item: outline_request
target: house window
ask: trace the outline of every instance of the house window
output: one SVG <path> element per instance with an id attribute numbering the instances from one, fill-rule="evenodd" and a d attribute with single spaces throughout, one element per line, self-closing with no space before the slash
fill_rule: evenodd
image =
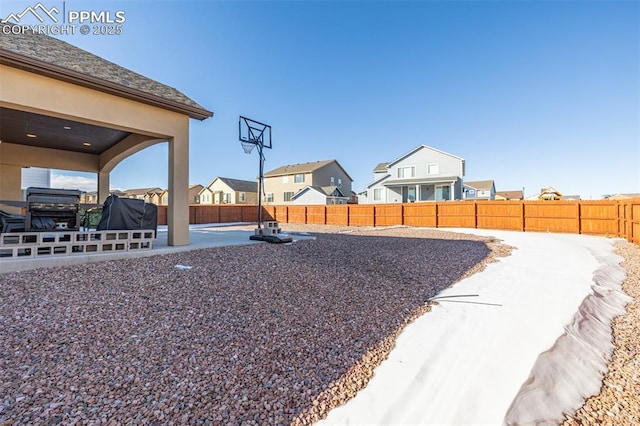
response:
<path id="1" fill-rule="evenodd" d="M 335 184 L 335 179 L 336 178 L 332 177 L 330 179 L 330 186 L 334 186 Z"/>
<path id="2" fill-rule="evenodd" d="M 290 191 L 286 191 L 288 192 L 284 192 L 284 201 L 287 202 L 291 201 L 292 198 L 294 194 L 294 192 Z"/>
<path id="3" fill-rule="evenodd" d="M 398 178 L 410 178 L 415 177 L 415 166 L 409 166 L 407 167 L 402 167 L 398 168 Z"/>
<path id="4" fill-rule="evenodd" d="M 427 167 L 427 172 L 430 176 L 431 175 L 439 174 L 439 164 L 435 163 L 433 164 L 428 164 Z"/>
<path id="5" fill-rule="evenodd" d="M 290 176 L 283 176 L 282 179 L 282 183 L 288 183 L 288 177 Z"/>
<path id="6" fill-rule="evenodd" d="M 245 200 L 246 196 L 244 192 L 240 192 L 239 195 L 239 201 L 241 202 L 245 202 Z"/>
<path id="7" fill-rule="evenodd" d="M 383 189 L 379 188 L 381 189 L 374 189 L 373 200 L 376 201 L 382 201 L 383 199 Z"/>
<path id="8" fill-rule="evenodd" d="M 436 186 L 435 190 L 436 194 L 436 201 L 450 200 L 451 199 L 450 194 L 450 189 L 451 189 L 449 185 L 443 185 L 441 186 Z"/>
<path id="9" fill-rule="evenodd" d="M 338 178 L 338 188 L 341 188 L 342 186 L 342 179 L 340 178 Z"/>
<path id="10" fill-rule="evenodd" d="M 167 204 L 168 200 L 168 198 L 169 197 L 166 196 L 162 197 L 162 202 L 163 204 Z"/>
<path id="11" fill-rule="evenodd" d="M 296 174 L 294 177 L 294 183 L 304 183 L 305 179 L 305 175 L 303 174 Z"/>
<path id="12" fill-rule="evenodd" d="M 274 194 L 272 193 L 266 193 L 264 199 L 264 201 L 268 203 L 272 203 L 274 198 Z"/>
<path id="13" fill-rule="evenodd" d="M 224 193 L 223 196 L 223 202 L 226 203 L 230 203 L 231 201 L 231 194 L 229 193 Z"/>

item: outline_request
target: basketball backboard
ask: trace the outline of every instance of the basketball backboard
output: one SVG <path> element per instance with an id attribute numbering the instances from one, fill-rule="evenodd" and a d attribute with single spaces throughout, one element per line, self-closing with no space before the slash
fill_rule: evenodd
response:
<path id="1" fill-rule="evenodd" d="M 243 143 L 252 143 L 256 145 L 260 145 L 265 148 L 272 148 L 271 131 L 271 126 L 250 119 L 242 116 L 239 116 L 239 140 Z"/>

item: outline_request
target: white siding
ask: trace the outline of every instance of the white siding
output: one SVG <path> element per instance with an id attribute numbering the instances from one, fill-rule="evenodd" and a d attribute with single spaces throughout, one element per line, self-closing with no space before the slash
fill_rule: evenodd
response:
<path id="1" fill-rule="evenodd" d="M 398 168 L 415 166 L 415 178 L 430 178 L 450 176 L 463 176 L 463 171 L 462 160 L 452 156 L 423 146 L 411 155 L 393 164 L 389 172 L 392 179 L 398 179 Z M 438 164 L 438 174 L 428 174 L 428 166 L 431 164 Z"/>
<path id="2" fill-rule="evenodd" d="M 318 191 L 309 189 L 305 191 L 305 193 L 297 197 L 293 202 L 294 204 L 307 205 L 323 205 L 327 203 L 327 197 L 323 194 L 319 193 Z"/>
<path id="3" fill-rule="evenodd" d="M 51 170 L 42 168 L 30 167 L 32 168 L 23 168 L 21 176 L 21 189 L 25 189 L 30 187 L 51 188 Z"/>

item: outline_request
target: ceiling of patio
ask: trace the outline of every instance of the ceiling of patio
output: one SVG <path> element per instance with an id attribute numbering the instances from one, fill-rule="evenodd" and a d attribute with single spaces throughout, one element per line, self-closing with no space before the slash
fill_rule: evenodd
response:
<path id="1" fill-rule="evenodd" d="M 94 154 L 100 154 L 130 135 L 131 133 L 114 129 L 92 125 L 75 121 L 53 117 L 6 108 L 0 108 L 0 140 L 25 145 Z"/>

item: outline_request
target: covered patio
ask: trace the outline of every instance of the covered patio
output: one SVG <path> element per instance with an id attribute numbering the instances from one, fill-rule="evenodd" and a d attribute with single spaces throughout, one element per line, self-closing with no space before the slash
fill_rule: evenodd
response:
<path id="1" fill-rule="evenodd" d="M 9 211 L 17 211 L 10 203 L 21 201 L 21 171 L 23 167 L 37 167 L 97 173 L 98 203 L 103 203 L 109 194 L 110 172 L 124 159 L 152 145 L 164 142 L 168 142 L 168 188 L 169 194 L 167 218 L 168 226 L 167 243 L 172 246 L 189 244 L 188 206 L 189 202 L 189 118 L 203 120 L 212 116 L 211 112 L 177 90 L 124 68 L 65 42 L 45 35 L 28 33 L 9 34 L 0 38 L 0 202 L 0 208 Z"/>
<path id="2" fill-rule="evenodd" d="M 427 201 L 443 201 L 459 199 L 459 195 L 461 186 L 461 178 L 454 176 L 450 177 L 432 178 L 395 179 L 385 181 L 383 184 L 387 191 L 387 200 L 392 200 L 392 202 L 400 202 L 405 203 Z"/>

